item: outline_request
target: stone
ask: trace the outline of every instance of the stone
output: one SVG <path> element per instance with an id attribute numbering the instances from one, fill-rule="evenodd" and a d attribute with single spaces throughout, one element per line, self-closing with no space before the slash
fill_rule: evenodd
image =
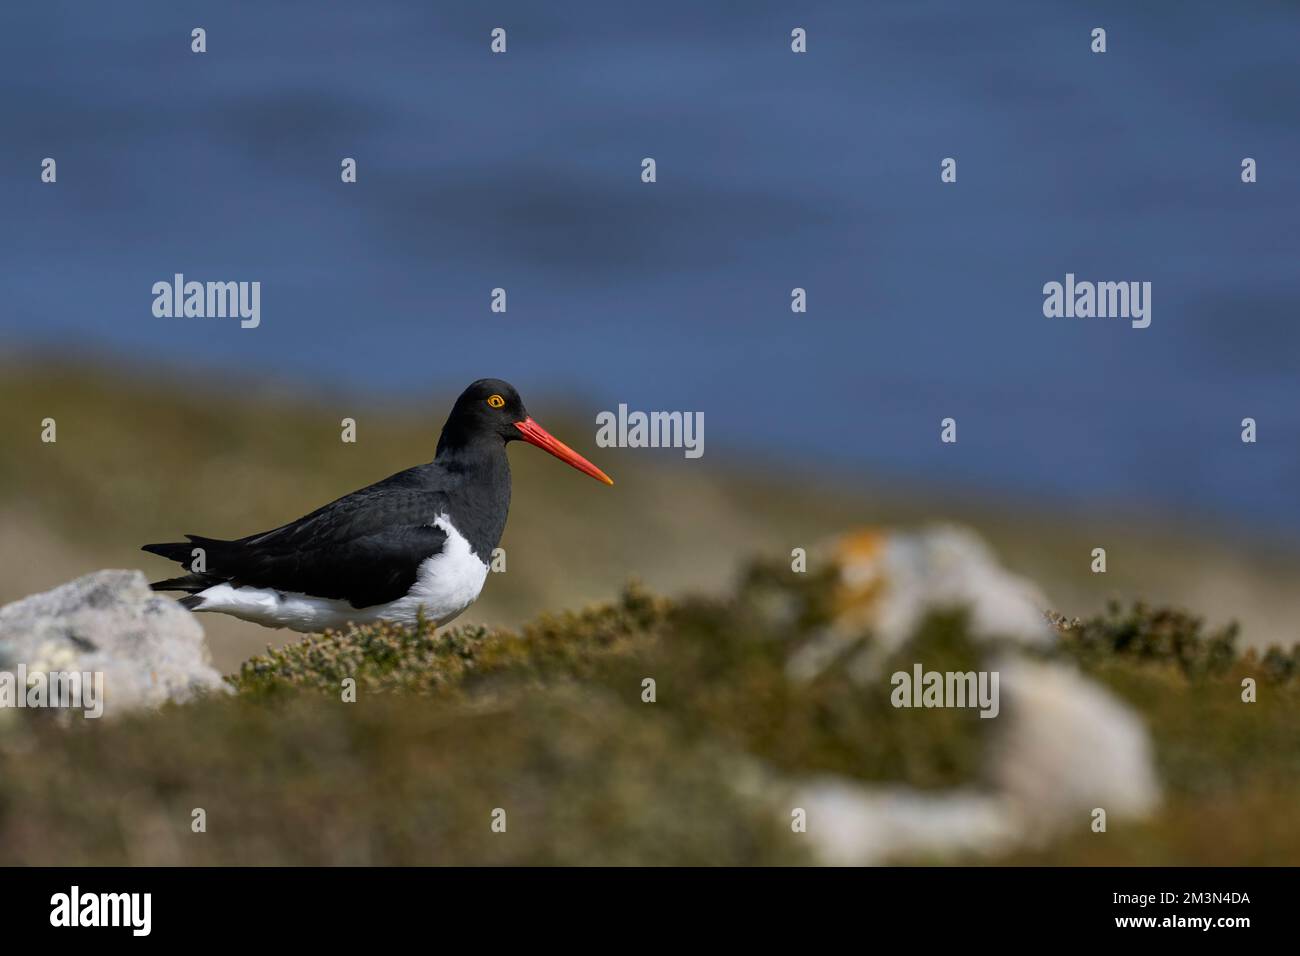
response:
<path id="1" fill-rule="evenodd" d="M 168 701 L 185 702 L 207 692 L 224 693 L 230 690 L 212 665 L 201 627 L 195 617 L 176 602 L 152 592 L 142 572 L 130 570 L 101 570 L 0 608 L 0 671 L 15 672 L 21 664 L 26 673 L 103 673 L 104 712 L 109 716 L 141 708 L 154 708 Z"/>

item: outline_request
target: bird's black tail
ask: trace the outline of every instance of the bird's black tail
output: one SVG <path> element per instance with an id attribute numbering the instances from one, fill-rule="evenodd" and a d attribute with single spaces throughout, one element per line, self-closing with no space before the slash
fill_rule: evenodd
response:
<path id="1" fill-rule="evenodd" d="M 193 611 L 202 599 L 193 596 L 200 591 L 226 581 L 226 577 L 206 571 L 191 571 L 187 575 L 150 583 L 151 589 L 157 591 L 186 591 L 190 596 L 180 599 L 180 603 Z M 195 549 L 206 549 L 206 545 L 225 543 L 187 534 L 188 542 L 161 543 L 142 545 L 142 550 L 176 561 L 188 569 L 192 568 L 191 562 L 196 560 Z"/>
<path id="2" fill-rule="evenodd" d="M 224 583 L 227 579 L 221 576 L 207 573 L 193 573 L 186 575 L 150 583 L 151 589 L 157 591 L 184 591 L 190 593 L 196 593 L 214 585 Z"/>
<path id="3" fill-rule="evenodd" d="M 158 543 L 143 545 L 141 550 L 161 556 L 188 566 L 188 562 L 192 560 L 195 547 L 193 536 L 186 535 L 191 539 L 190 542 Z"/>

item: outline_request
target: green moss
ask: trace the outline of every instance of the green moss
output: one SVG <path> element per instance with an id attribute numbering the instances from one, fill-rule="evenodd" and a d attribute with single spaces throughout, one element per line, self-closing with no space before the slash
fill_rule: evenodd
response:
<path id="1" fill-rule="evenodd" d="M 1151 608 L 1139 603 L 1124 609 L 1112 604 L 1105 613 L 1084 621 L 1055 619 L 1062 637 L 1059 652 L 1077 660 L 1086 672 L 1107 685 L 1141 715 L 1152 737 L 1164 797 L 1160 810 L 1145 821 L 1112 824 L 1106 834 L 1095 834 L 1083 826 L 1045 849 L 1015 854 L 1005 862 L 1020 864 L 1121 865 L 1294 865 L 1300 854 L 1300 733 L 1295 732 L 1300 714 L 1299 646 L 1238 653 L 1234 624 L 1209 633 L 1199 618 L 1174 609 Z M 1255 702 L 1243 700 L 1247 677 L 1255 683 Z"/>
<path id="2" fill-rule="evenodd" d="M 1178 666 L 1189 678 L 1221 675 L 1229 669 L 1238 656 L 1236 645 L 1238 626 L 1233 622 L 1214 632 L 1206 632 L 1201 618 L 1177 609 L 1152 609 L 1139 602 L 1125 609 L 1117 602 L 1110 602 L 1105 614 L 1082 620 L 1068 620 L 1058 617 L 1054 621 L 1061 636 L 1061 648 L 1087 664 L 1115 657 L 1141 662 L 1167 663 Z"/>
<path id="3" fill-rule="evenodd" d="M 177 710 L 164 719 L 140 717 L 56 733 L 38 726 L 23 746 L 27 756 L 6 752 L 0 819 L 4 863 L 383 864 L 458 864 L 801 863 L 800 845 L 780 837 L 777 816 L 757 801 L 743 799 L 728 782 L 728 755 L 674 735 L 669 723 L 631 719 L 625 703 L 605 695 L 559 693 L 467 712 L 424 698 L 380 694 L 349 706 L 313 693 L 260 701 L 216 700 Z M 192 809 L 205 809 L 207 833 L 190 831 Z M 505 810 L 506 832 L 492 832 L 493 811 Z M 17 761 L 25 765 L 21 774 L 8 773 Z"/>
<path id="4" fill-rule="evenodd" d="M 612 603 L 540 618 L 523 629 L 366 627 L 312 637 L 250 660 L 230 679 L 236 695 L 105 722 L 27 721 L 0 734 L 0 863 L 766 864 L 808 862 L 803 841 L 789 830 L 783 783 L 825 773 L 932 789 L 978 784 L 993 726 L 968 709 L 902 710 L 891 707 L 889 675 L 919 662 L 931 670 L 977 670 L 981 659 L 962 613 L 931 614 L 907 647 L 864 668 L 874 647 L 870 633 L 830 637 L 834 576 L 793 574 L 777 565 L 757 564 L 744 575 L 730 599 L 667 601 L 633 585 Z M 1193 616 L 1139 606 L 1084 621 L 1057 621 L 1063 638 L 1054 654 L 1072 659 L 1135 707 L 1151 729 L 1167 799 L 1160 813 L 1144 824 L 1113 824 L 1109 835 L 1067 834 L 1049 847 L 1008 858 L 1016 862 L 1277 862 L 1300 857 L 1300 744 L 1295 651 L 1239 655 L 1231 628 L 1208 634 Z M 812 677 L 792 677 L 788 661 L 802 647 L 831 640 L 836 651 Z M 1258 681 L 1258 703 L 1241 702 L 1241 679 Z M 207 811 L 207 833 L 190 832 L 191 812 Z M 344 703 L 343 681 L 356 679 L 356 703 Z M 506 833 L 492 832 L 492 814 L 506 811 Z M 647 679 L 654 680 L 655 701 L 644 700 Z"/>
<path id="5" fill-rule="evenodd" d="M 559 615 L 546 615 L 519 631 L 471 626 L 439 630 L 423 623 L 412 629 L 382 623 L 312 636 L 248 660 L 229 682 L 244 695 L 275 695 L 293 689 L 314 689 L 338 694 L 345 678 L 354 678 L 359 692 L 460 695 L 489 681 L 526 681 L 547 683 L 594 676 L 607 661 L 650 646 L 668 606 L 636 585 L 628 586 L 617 602 Z"/>
<path id="6" fill-rule="evenodd" d="M 361 692 L 409 692 L 459 700 L 504 699 L 576 682 L 638 701 L 646 678 L 656 683 L 655 719 L 676 723 L 683 735 L 716 740 L 784 772 L 833 772 L 866 780 L 902 780 L 925 788 L 950 786 L 975 781 L 991 726 L 969 710 L 898 711 L 890 703 L 889 675 L 922 660 L 929 670 L 977 670 L 978 660 L 961 615 L 938 615 L 927 620 L 912 647 L 877 666 L 878 676 L 865 685 L 849 672 L 870 636 L 846 643 L 846 653 L 814 678 L 803 682 L 787 676 L 788 659 L 805 642 L 818 638 L 830 620 L 832 577 L 774 573 L 769 565 L 756 565 L 747 573 L 734 600 L 693 599 L 675 603 L 654 598 L 636 585 L 625 590 L 618 602 L 573 613 L 545 616 L 520 631 L 459 628 L 441 631 L 372 626 L 307 639 L 247 662 L 233 684 L 244 694 L 267 695 L 307 687 L 337 695 L 345 678 L 354 677 Z"/>

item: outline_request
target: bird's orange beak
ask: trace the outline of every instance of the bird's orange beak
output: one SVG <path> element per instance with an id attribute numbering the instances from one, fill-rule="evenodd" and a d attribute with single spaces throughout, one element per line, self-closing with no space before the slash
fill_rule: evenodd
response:
<path id="1" fill-rule="evenodd" d="M 605 473 L 572 449 L 554 437 L 530 417 L 523 421 L 514 423 L 516 428 L 521 432 L 524 440 L 540 448 L 582 472 L 609 485 L 613 485 L 613 481 Z"/>

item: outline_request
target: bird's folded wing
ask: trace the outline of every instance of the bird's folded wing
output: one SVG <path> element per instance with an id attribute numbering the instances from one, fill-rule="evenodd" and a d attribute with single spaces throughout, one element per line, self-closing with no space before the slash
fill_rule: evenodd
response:
<path id="1" fill-rule="evenodd" d="M 442 511 L 441 495 L 423 490 L 373 487 L 347 496 L 279 529 L 230 542 L 193 538 L 195 544 L 206 549 L 207 571 L 221 576 L 237 586 L 244 585 L 346 600 L 358 608 L 395 600 L 406 594 L 415 582 L 419 563 L 441 552 L 448 538 L 444 531 L 432 523 Z"/>

